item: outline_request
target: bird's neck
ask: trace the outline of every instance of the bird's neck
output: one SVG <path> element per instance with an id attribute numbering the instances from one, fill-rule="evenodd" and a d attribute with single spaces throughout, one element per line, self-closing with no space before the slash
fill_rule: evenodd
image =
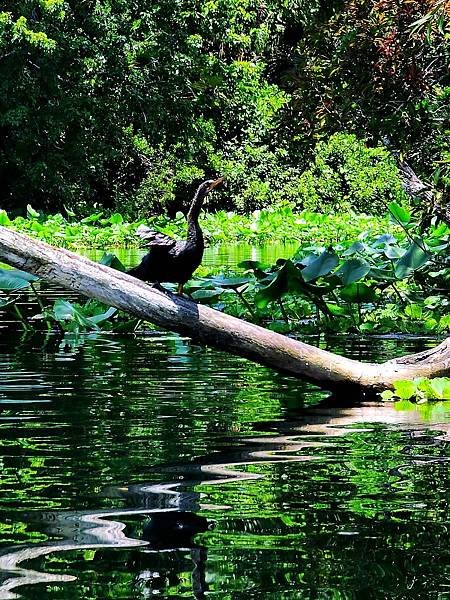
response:
<path id="1" fill-rule="evenodd" d="M 192 201 L 189 211 L 187 215 L 188 229 L 188 237 L 187 235 L 189 241 L 203 241 L 203 237 L 201 229 L 198 221 L 201 209 L 207 192 L 200 186 Z"/>
<path id="2" fill-rule="evenodd" d="M 189 212 L 187 219 L 188 223 L 188 227 L 187 240 L 193 242 L 198 243 L 203 241 L 203 235 L 198 221 L 198 217 L 196 218 L 191 217 Z"/>
<path id="3" fill-rule="evenodd" d="M 203 203 L 207 192 L 200 186 L 195 195 L 192 201 L 187 217 L 188 223 L 193 222 L 197 222 L 198 225 L 198 220 Z"/>

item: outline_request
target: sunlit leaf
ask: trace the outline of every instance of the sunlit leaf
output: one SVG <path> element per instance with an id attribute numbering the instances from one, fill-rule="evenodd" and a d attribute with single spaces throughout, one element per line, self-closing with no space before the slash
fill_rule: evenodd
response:
<path id="1" fill-rule="evenodd" d="M 122 215 L 119 213 L 115 213 L 109 218 L 109 222 L 114 225 L 118 225 L 122 224 L 124 220 Z"/>
<path id="2" fill-rule="evenodd" d="M 394 384 L 395 395 L 403 400 L 408 400 L 416 395 L 416 386 L 412 380 L 396 380 Z"/>
<path id="3" fill-rule="evenodd" d="M 405 226 L 409 223 L 411 219 L 411 215 L 409 211 L 408 211 L 397 203 L 392 201 L 388 206 L 391 217 L 393 221 Z"/>
<path id="4" fill-rule="evenodd" d="M 40 217 L 40 213 L 35 210 L 29 203 L 27 206 L 27 217 L 30 219 L 36 219 Z"/>
<path id="5" fill-rule="evenodd" d="M 1 209 L 0 212 L 0 225 L 3 226 L 8 226 L 12 223 L 11 222 L 7 213 L 5 210 Z"/>
<path id="6" fill-rule="evenodd" d="M 384 249 L 383 251 L 386 257 L 390 259 L 390 260 L 394 260 L 399 258 L 403 256 L 405 254 L 405 250 L 396 245 L 387 245 Z"/>
<path id="7" fill-rule="evenodd" d="M 450 378 L 434 378 L 430 380 L 430 388 L 433 394 L 434 398 L 442 400 L 450 400 Z"/>
<path id="8" fill-rule="evenodd" d="M 411 318 L 416 319 L 421 319 L 423 315 L 423 310 L 421 305 L 417 304 L 411 304 L 405 307 L 405 314 Z"/>
<path id="9" fill-rule="evenodd" d="M 396 244 L 397 242 L 396 238 L 391 234 L 386 233 L 381 235 L 373 242 L 372 247 L 384 246 L 389 245 Z"/>
<path id="10" fill-rule="evenodd" d="M 339 316 L 343 316 L 348 314 L 348 310 L 344 307 L 340 306 L 336 304 L 327 303 L 328 310 L 329 310 L 332 315 Z"/>
<path id="11" fill-rule="evenodd" d="M 98 213 L 89 215 L 89 216 L 82 219 L 81 222 L 85 224 L 94 223 L 100 219 L 102 217 L 103 213 L 104 212 L 100 212 Z"/>
<path id="12" fill-rule="evenodd" d="M 118 309 L 114 307 L 110 307 L 106 312 L 99 314 L 87 317 L 86 317 L 89 322 L 93 324 L 97 325 L 105 321 L 115 314 L 116 313 Z"/>

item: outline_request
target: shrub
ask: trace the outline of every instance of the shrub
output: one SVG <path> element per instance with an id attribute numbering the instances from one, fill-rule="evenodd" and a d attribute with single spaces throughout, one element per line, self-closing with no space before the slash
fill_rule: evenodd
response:
<path id="1" fill-rule="evenodd" d="M 406 201 L 406 197 L 395 161 L 391 154 L 383 147 L 368 147 L 363 140 L 359 139 L 354 134 L 336 133 L 325 142 L 319 142 L 316 147 L 314 160 L 308 169 L 292 185 L 291 194 L 296 196 L 297 207 L 321 211 L 353 209 L 358 212 L 364 212 L 374 214 L 383 214 L 391 200 L 403 205 Z"/>

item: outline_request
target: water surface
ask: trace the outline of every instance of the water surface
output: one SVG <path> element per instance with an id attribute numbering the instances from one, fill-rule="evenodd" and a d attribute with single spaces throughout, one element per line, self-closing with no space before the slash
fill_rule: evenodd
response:
<path id="1" fill-rule="evenodd" d="M 362 403 L 349 396 L 331 397 L 317 389 L 240 358 L 194 345 L 190 340 L 165 332 L 145 332 L 135 335 L 89 334 L 75 341 L 38 333 L 28 337 L 11 325 L 0 326 L 0 598 L 204 598 L 231 599 L 450 598 L 448 535 L 449 522 L 448 489 L 450 406 L 442 403 L 406 409 L 372 400 Z M 436 343 L 415 339 L 359 340 L 344 337 L 326 341 L 312 338 L 312 342 L 363 360 L 382 360 Z"/>

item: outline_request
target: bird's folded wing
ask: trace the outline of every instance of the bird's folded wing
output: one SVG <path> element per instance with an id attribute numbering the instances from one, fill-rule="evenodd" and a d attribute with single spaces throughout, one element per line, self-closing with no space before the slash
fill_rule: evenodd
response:
<path id="1" fill-rule="evenodd" d="M 136 235 L 146 242 L 149 247 L 164 247 L 168 249 L 172 247 L 176 244 L 176 240 L 162 233 L 151 230 L 148 226 L 140 225 L 136 231 Z"/>

